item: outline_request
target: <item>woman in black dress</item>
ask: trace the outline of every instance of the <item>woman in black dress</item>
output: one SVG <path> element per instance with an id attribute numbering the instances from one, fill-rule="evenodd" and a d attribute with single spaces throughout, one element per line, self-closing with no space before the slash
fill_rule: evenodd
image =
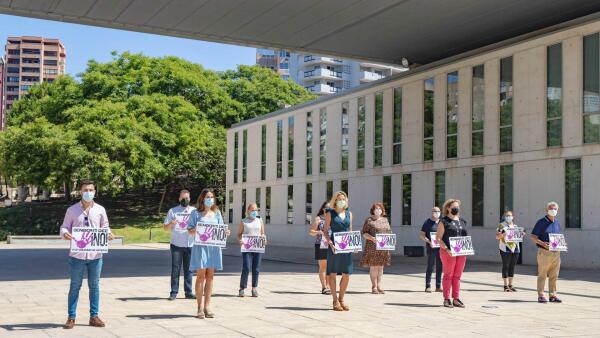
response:
<path id="1" fill-rule="evenodd" d="M 315 249 L 315 259 L 318 263 L 319 267 L 319 277 L 322 289 L 321 294 L 330 294 L 331 292 L 326 274 L 327 262 L 327 255 L 328 243 L 324 241 L 323 230 L 325 223 L 325 214 L 330 207 L 329 202 L 324 202 L 318 212 L 315 218 L 313 219 L 311 228 L 308 233 L 315 238 L 314 251 Z"/>

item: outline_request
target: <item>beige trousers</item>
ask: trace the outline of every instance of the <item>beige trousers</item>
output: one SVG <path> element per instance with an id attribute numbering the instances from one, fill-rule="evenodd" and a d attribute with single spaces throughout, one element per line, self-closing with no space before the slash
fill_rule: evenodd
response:
<path id="1" fill-rule="evenodd" d="M 560 252 L 556 251 L 549 251 L 544 249 L 538 248 L 537 259 L 538 268 L 537 287 L 538 295 L 543 297 L 546 279 L 547 277 L 548 279 L 549 292 L 551 296 L 556 296 L 556 284 L 559 273 L 561 261 L 560 256 Z"/>

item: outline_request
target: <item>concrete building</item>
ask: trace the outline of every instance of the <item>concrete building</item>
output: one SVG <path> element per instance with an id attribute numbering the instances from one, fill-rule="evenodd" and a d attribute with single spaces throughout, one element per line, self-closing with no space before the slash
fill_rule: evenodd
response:
<path id="1" fill-rule="evenodd" d="M 372 82 L 406 70 L 403 68 L 337 58 L 305 54 L 292 53 L 281 50 L 257 49 L 256 56 L 257 64 L 274 70 L 285 80 L 290 79 L 317 95 L 329 95 L 358 86 L 364 83 Z"/>
<path id="2" fill-rule="evenodd" d="M 240 123 L 228 130 L 226 214 L 229 223 L 238 224 L 246 203 L 258 201 L 261 216 L 266 222 L 270 243 L 311 249 L 314 239 L 307 235 L 308 222 L 320 204 L 338 190 L 348 191 L 355 229 L 360 229 L 372 203 L 380 200 L 387 206 L 394 232 L 398 235 L 398 254 L 423 244 L 418 238 L 421 223 L 430 215 L 430 208 L 451 197 L 462 199 L 461 214 L 469 224 L 469 234 L 473 237 L 476 255 L 469 259 L 499 261 L 495 230 L 504 210 L 514 210 L 516 222 L 530 232 L 537 219 L 543 217 L 546 203 L 552 200 L 560 204 L 559 218 L 569 245 L 569 252 L 562 255 L 562 265 L 599 268 L 600 260 L 595 250 L 600 240 L 600 220 L 598 216 L 600 164 L 600 18 L 577 21 L 444 59 L 374 82 Z M 523 246 L 523 262 L 535 264 L 536 248 L 527 238 Z"/>
<path id="3" fill-rule="evenodd" d="M 4 75 L 5 95 L 4 110 L 6 115 L 14 102 L 27 93 L 31 85 L 45 82 L 51 82 L 61 75 L 65 73 L 66 51 L 64 46 L 59 39 L 51 39 L 40 37 L 23 36 L 21 37 L 8 37 L 5 49 L 5 58 L 6 62 Z"/>

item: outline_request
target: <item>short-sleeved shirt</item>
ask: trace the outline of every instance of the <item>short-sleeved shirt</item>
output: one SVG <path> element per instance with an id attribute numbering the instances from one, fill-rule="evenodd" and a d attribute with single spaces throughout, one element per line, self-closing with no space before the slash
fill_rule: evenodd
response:
<path id="1" fill-rule="evenodd" d="M 504 238 L 500 238 L 499 243 L 499 250 L 503 252 L 507 252 L 507 250 L 508 250 L 513 253 L 519 253 L 520 251 L 520 247 L 518 243 L 514 242 L 509 242 L 507 243 Z M 504 234 L 505 233 L 507 229 L 514 229 L 519 227 L 515 224 L 509 224 L 508 222 L 504 221 L 498 225 L 497 232 L 500 233 Z"/>
<path id="2" fill-rule="evenodd" d="M 532 234 L 537 236 L 542 242 L 549 243 L 549 233 L 561 233 L 560 227 L 560 223 L 556 217 L 553 222 L 546 216 L 537 221 L 532 231 Z M 541 245 L 537 245 L 538 247 L 543 248 Z"/>
<path id="3" fill-rule="evenodd" d="M 430 218 L 428 218 L 424 223 L 422 226 L 421 231 L 425 233 L 426 238 L 430 240 L 431 241 L 430 233 L 433 232 L 437 232 L 438 224 L 439 223 L 435 221 Z M 431 247 L 429 243 L 426 243 L 427 247 Z"/>
<path id="4" fill-rule="evenodd" d="M 192 213 L 192 212 L 197 209 L 191 206 L 185 207 L 181 206 L 177 206 L 170 209 L 164 221 L 164 224 L 168 224 L 173 220 L 177 220 L 177 224 L 174 225 L 171 230 L 171 238 L 170 243 L 178 247 L 193 247 L 194 237 L 189 234 L 187 229 L 188 225 L 188 220 Z"/>
<path id="5" fill-rule="evenodd" d="M 97 203 L 93 202 L 87 211 L 84 208 L 82 202 L 78 202 L 67 209 L 63 223 L 60 229 L 60 235 L 64 238 L 65 233 L 72 234 L 72 229 L 81 227 L 104 228 L 109 228 L 109 223 L 105 208 Z M 93 253 L 79 252 L 77 253 L 70 253 L 70 256 L 82 260 L 93 260 L 102 258 L 102 253 Z"/>
<path id="6" fill-rule="evenodd" d="M 446 216 L 440 220 L 444 225 L 444 232 L 442 240 L 449 249 L 450 245 L 449 238 L 454 237 L 467 236 L 467 231 L 466 227 L 467 225 L 465 220 L 461 218 L 458 220 L 454 220 Z"/>

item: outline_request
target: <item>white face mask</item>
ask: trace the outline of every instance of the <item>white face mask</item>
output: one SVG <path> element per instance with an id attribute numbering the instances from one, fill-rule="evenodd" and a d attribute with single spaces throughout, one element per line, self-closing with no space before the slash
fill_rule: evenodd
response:
<path id="1" fill-rule="evenodd" d="M 548 215 L 552 217 L 555 217 L 558 213 L 559 212 L 555 209 L 551 209 L 547 211 Z"/>
<path id="2" fill-rule="evenodd" d="M 382 210 L 380 208 L 376 208 L 375 210 L 374 208 L 374 215 L 378 217 L 382 215 Z"/>
<path id="3" fill-rule="evenodd" d="M 512 222 L 513 220 L 513 216 L 506 216 L 505 219 L 507 222 Z"/>
<path id="4" fill-rule="evenodd" d="M 437 211 L 435 211 L 434 213 L 433 211 L 433 215 L 435 218 L 439 218 L 441 216 L 441 212 Z"/>

